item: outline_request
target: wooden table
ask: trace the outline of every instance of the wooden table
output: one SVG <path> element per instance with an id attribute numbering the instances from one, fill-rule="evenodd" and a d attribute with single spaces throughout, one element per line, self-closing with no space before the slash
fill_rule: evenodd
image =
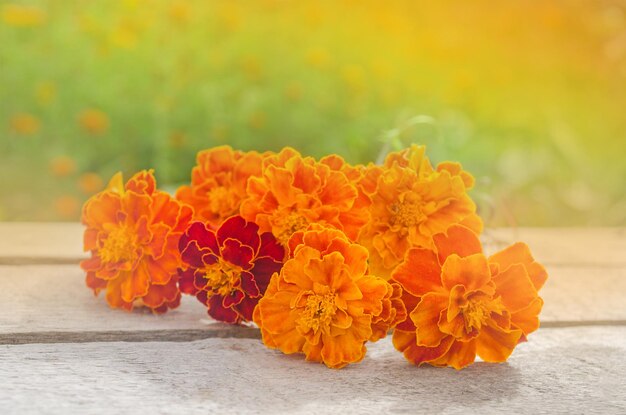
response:
<path id="1" fill-rule="evenodd" d="M 84 275 L 80 269 L 82 228 L 77 224 L 0 223 L 0 414 L 57 413 L 119 413 L 123 412 L 205 414 L 214 409 L 220 413 L 481 413 L 626 413 L 626 228 L 489 230 L 484 236 L 486 250 L 493 251 L 516 240 L 526 240 L 538 260 L 547 267 L 550 278 L 541 293 L 545 301 L 541 329 L 530 336 L 529 342 L 518 346 L 508 363 L 497 365 L 478 363 L 463 371 L 410 366 L 392 347 L 389 337 L 369 346 L 365 361 L 339 371 L 303 361 L 300 357 L 286 356 L 263 347 L 256 330 L 245 327 L 230 327 L 211 321 L 194 298 L 185 297 L 180 308 L 161 317 L 145 313 L 128 313 L 109 309 L 102 297 L 96 299 L 84 285 Z"/>

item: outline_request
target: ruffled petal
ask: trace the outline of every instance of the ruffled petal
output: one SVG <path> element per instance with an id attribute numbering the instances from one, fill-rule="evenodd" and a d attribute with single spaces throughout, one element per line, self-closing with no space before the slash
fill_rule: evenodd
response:
<path id="1" fill-rule="evenodd" d="M 521 264 L 513 264 L 497 275 L 493 279 L 496 285 L 496 293 L 501 296 L 502 301 L 508 310 L 513 313 L 521 310 L 529 306 L 538 296 L 533 284 L 529 277 L 525 267 Z"/>
<path id="2" fill-rule="evenodd" d="M 436 254 L 431 250 L 420 248 L 413 248 L 408 251 L 403 263 L 397 267 L 390 277 L 401 284 L 403 289 L 418 297 L 427 293 L 442 288 L 441 273 L 441 269 Z"/>
<path id="3" fill-rule="evenodd" d="M 544 267 L 540 264 L 536 262 L 532 256 L 528 247 L 525 243 L 518 242 L 493 255 L 489 259 L 489 261 L 497 263 L 500 267 L 500 271 L 504 271 L 513 264 L 522 264 L 526 268 L 530 278 L 537 291 L 541 289 L 547 278 L 547 273 Z"/>
<path id="4" fill-rule="evenodd" d="M 439 329 L 439 322 L 440 316 L 448 303 L 448 299 L 445 295 L 433 293 L 428 293 L 422 297 L 414 310 L 410 313 L 410 317 L 416 328 L 416 344 L 421 346 L 434 347 L 440 344 L 443 338 L 448 336 Z"/>
<path id="5" fill-rule="evenodd" d="M 444 233 L 440 233 L 433 236 L 433 240 L 436 247 L 440 263 L 444 263 L 445 261 L 450 255 L 455 254 L 461 257 L 466 257 L 474 254 L 478 254 L 483 252 L 482 246 L 478 237 L 474 232 L 466 227 L 458 225 L 453 225 L 447 229 Z"/>
<path id="6" fill-rule="evenodd" d="M 481 254 L 474 254 L 463 258 L 455 254 L 451 254 L 446 260 L 442 267 L 442 278 L 443 286 L 450 291 L 455 285 L 461 285 L 465 287 L 467 291 L 472 291 L 481 289 L 491 281 L 490 269 L 486 258 Z"/>
<path id="7" fill-rule="evenodd" d="M 519 341 L 522 334 L 522 330 L 513 330 L 509 331 L 501 330 L 495 327 L 487 326 L 482 328 L 481 332 L 476 341 L 477 352 L 482 359 L 488 362 L 493 362 L 497 363 L 506 361 Z"/>

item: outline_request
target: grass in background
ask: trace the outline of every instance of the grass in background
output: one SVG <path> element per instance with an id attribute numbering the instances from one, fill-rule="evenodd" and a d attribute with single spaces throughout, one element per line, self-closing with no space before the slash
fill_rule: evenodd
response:
<path id="1" fill-rule="evenodd" d="M 161 184 L 171 187 L 188 180 L 197 150 L 225 143 L 241 149 L 276 150 L 288 144 L 313 157 L 335 152 L 354 163 L 375 160 L 385 144 L 425 143 L 432 161 L 458 160 L 478 178 L 474 194 L 488 225 L 622 225 L 626 223 L 626 116 L 626 9 L 622 1 L 493 2 L 338 1 L 80 0 L 0 1 L 0 178 L 0 220 L 77 220 L 81 203 L 118 170 L 130 174 L 138 169 L 154 167 Z"/>

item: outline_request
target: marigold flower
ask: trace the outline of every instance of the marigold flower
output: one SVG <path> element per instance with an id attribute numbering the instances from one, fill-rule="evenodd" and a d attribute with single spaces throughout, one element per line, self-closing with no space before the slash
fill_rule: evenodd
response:
<path id="1" fill-rule="evenodd" d="M 40 8 L 35 6 L 29 6 L 14 4 L 4 4 L 0 10 L 1 12 L 2 19 L 7 25 L 18 27 L 34 27 L 42 25 L 45 21 L 47 17 L 46 12 Z"/>
<path id="2" fill-rule="evenodd" d="M 11 130 L 17 134 L 26 136 L 31 135 L 38 133 L 41 127 L 41 123 L 39 119 L 33 115 L 28 113 L 17 113 L 11 118 L 10 122 Z"/>
<path id="3" fill-rule="evenodd" d="M 80 209 L 80 202 L 75 196 L 69 195 L 65 195 L 59 197 L 55 199 L 54 203 L 55 209 L 58 215 L 65 219 L 77 220 L 79 215 Z"/>
<path id="4" fill-rule="evenodd" d="M 476 206 L 466 192 L 473 186 L 473 178 L 456 163 L 441 163 L 434 170 L 425 154 L 425 147 L 413 145 L 410 149 L 388 155 L 383 168 L 371 168 L 369 180 L 376 180 L 376 186 L 369 184 L 372 202 L 370 208 L 371 220 L 362 232 L 359 242 L 369 249 L 371 272 L 388 279 L 392 271 L 401 261 L 409 248 L 421 246 L 432 248 L 432 235 L 444 231 L 452 224 L 462 224 L 477 232 L 482 231 L 482 222 L 476 214 Z"/>
<path id="5" fill-rule="evenodd" d="M 365 341 L 375 341 L 385 336 L 389 329 L 406 317 L 406 311 L 400 299 L 401 288 L 375 276 L 367 274 L 367 249 L 352 242 L 339 230 L 319 226 L 295 234 L 289 243 L 293 255 L 284 265 L 280 272 L 273 275 L 267 290 L 254 312 L 254 322 L 260 327 L 263 341 L 267 347 L 278 349 L 287 354 L 304 353 L 308 361 L 322 362 L 333 369 L 362 360 L 366 352 Z"/>
<path id="6" fill-rule="evenodd" d="M 304 158 L 293 148 L 285 148 L 280 153 L 266 158 L 263 163 L 262 176 L 249 178 L 247 190 L 248 197 L 242 201 L 240 212 L 243 217 L 258 224 L 262 231 L 271 231 L 282 245 L 286 247 L 291 236 L 297 231 L 306 229 L 310 224 L 316 223 L 342 230 L 350 239 L 356 240 L 362 228 L 370 218 L 367 209 L 370 201 L 365 194 L 357 189 L 344 172 L 332 168 L 309 157 Z"/>
<path id="7" fill-rule="evenodd" d="M 94 172 L 85 172 L 79 177 L 78 182 L 78 186 L 84 194 L 90 195 L 102 189 L 104 183 L 100 175 Z"/>
<path id="8" fill-rule="evenodd" d="M 84 249 L 91 252 L 91 258 L 83 261 L 80 266 L 87 272 L 86 282 L 96 295 L 102 290 L 106 290 L 106 299 L 111 307 L 131 310 L 135 306 L 145 306 L 158 314 L 179 306 L 180 294 L 177 285 L 179 268 L 181 264 L 178 248 L 179 239 L 190 222 L 193 213 L 191 208 L 175 200 L 167 193 L 156 190 L 156 184 L 152 171 L 143 171 L 136 174 L 124 186 L 121 173 L 115 175 L 105 190 L 93 196 L 84 204 L 82 220 L 87 227 L 84 236 Z"/>
<path id="9" fill-rule="evenodd" d="M 403 299 L 410 317 L 396 327 L 393 337 L 394 346 L 404 354 L 405 358 L 418 366 L 426 363 L 436 366 L 449 366 L 460 369 L 471 364 L 477 354 L 486 362 L 504 362 L 519 342 L 525 341 L 528 335 L 539 327 L 539 315 L 544 301 L 537 294 L 547 278 L 546 270 L 534 260 L 525 244 L 517 243 L 488 258 L 483 254 L 481 245 L 476 234 L 466 227 L 454 225 L 445 232 L 434 235 L 434 250 L 423 248 L 412 248 L 407 252 L 404 262 L 392 273 L 392 280 L 400 283 L 404 289 Z"/>
<path id="10" fill-rule="evenodd" d="M 49 167 L 50 171 L 54 176 L 61 177 L 69 176 L 75 172 L 77 167 L 76 162 L 72 157 L 66 156 L 60 156 L 53 158 L 50 162 Z"/>
<path id="11" fill-rule="evenodd" d="M 99 135 L 104 133 L 108 130 L 109 126 L 109 118 L 106 113 L 100 110 L 96 109 L 86 109 L 79 114 L 78 121 L 81 128 L 86 132 L 93 135 Z"/>
<path id="12" fill-rule="evenodd" d="M 194 217 L 197 221 L 208 222 L 214 228 L 218 227 L 224 220 L 239 213 L 241 202 L 247 195 L 246 188 L 249 176 L 261 176 L 262 161 L 269 153 L 260 154 L 254 151 L 247 152 L 235 151 L 229 146 L 221 146 L 199 152 L 197 156 L 197 164 L 192 170 L 190 186 L 181 186 L 175 195 L 178 199 L 194 207 L 195 212 Z"/>
<path id="13" fill-rule="evenodd" d="M 266 289 L 273 273 L 280 270 L 284 256 L 284 249 L 276 241 L 273 235 L 267 232 L 260 234 L 257 224 L 245 221 L 241 216 L 234 216 L 226 220 L 216 231 L 201 222 L 196 222 L 191 225 L 180 240 L 179 247 L 183 261 L 189 266 L 186 270 L 180 270 L 180 286 L 182 292 L 196 296 L 198 300 L 208 307 L 208 314 L 215 319 L 234 324 L 251 321 L 253 310 Z"/>

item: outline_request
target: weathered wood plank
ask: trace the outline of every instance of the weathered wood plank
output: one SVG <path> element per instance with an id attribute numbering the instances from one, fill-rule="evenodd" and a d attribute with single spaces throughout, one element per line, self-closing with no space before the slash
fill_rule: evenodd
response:
<path id="1" fill-rule="evenodd" d="M 486 229 L 482 237 L 487 252 L 492 253 L 518 241 L 522 241 L 528 244 L 535 258 L 546 266 L 574 266 L 585 267 L 590 266 L 603 268 L 626 265 L 626 228 L 512 228 Z"/>
<path id="2" fill-rule="evenodd" d="M 609 414 L 626 413 L 626 328 L 595 328 L 544 329 L 532 335 L 528 343 L 519 345 L 507 363 L 498 365 L 478 363 L 463 371 L 411 366 L 393 348 L 388 338 L 370 346 L 367 357 L 360 363 L 341 370 L 330 370 L 319 364 L 304 362 L 300 356 L 286 356 L 262 346 L 258 340 L 210 339 L 185 343 L 103 343 L 0 346 L 0 409 L 3 414 L 121 413 L 139 409 L 146 413 L 206 414 L 210 411 L 221 413 L 312 413 L 325 414 L 352 413 L 370 414 L 389 413 L 410 413 L 489 414 L 493 413 L 550 414 L 588 413 Z"/>
<path id="3" fill-rule="evenodd" d="M 95 298 L 84 284 L 84 274 L 77 265 L 30 265 L 26 266 L 0 266 L 0 305 L 11 312 L 0 313 L 0 334 L 39 332 L 123 331 L 154 330 L 223 329 L 222 325 L 215 322 L 208 317 L 203 306 L 192 297 L 184 296 L 181 307 L 162 316 L 156 316 L 146 312 L 129 313 L 108 308 L 102 296 Z M 626 290 L 626 267 L 605 269 L 561 267 L 548 268 L 550 278 L 541 293 L 546 302 L 541 317 L 543 322 L 569 324 L 579 322 L 626 321 L 626 307 L 623 300 L 623 294 Z"/>
<path id="4" fill-rule="evenodd" d="M 162 315 L 154 315 L 147 311 L 137 310 L 132 313 L 108 308 L 102 294 L 96 298 L 84 284 L 84 272 L 76 265 L 30 265 L 26 266 L 0 266 L 0 304 L 11 312 L 0 313 L 0 333 L 56 331 L 120 331 L 183 329 L 204 329 L 215 325 L 222 326 L 209 318 L 203 306 L 194 298 L 185 296 L 179 308 Z"/>
<path id="5" fill-rule="evenodd" d="M 76 263 L 85 257 L 82 248 L 82 236 L 84 228 L 78 223 L 40 223 L 0 222 L 0 264 L 67 263 Z"/>
<path id="6" fill-rule="evenodd" d="M 525 241 L 531 248 L 536 258 L 547 265 L 616 266 L 626 265 L 626 228 L 508 228 L 506 229 L 487 229 L 483 237 L 488 251 L 494 251 L 518 240 Z M 83 227 L 77 223 L 0 223 L 0 264 L 75 263 L 86 256 L 82 251 L 82 237 Z"/>

